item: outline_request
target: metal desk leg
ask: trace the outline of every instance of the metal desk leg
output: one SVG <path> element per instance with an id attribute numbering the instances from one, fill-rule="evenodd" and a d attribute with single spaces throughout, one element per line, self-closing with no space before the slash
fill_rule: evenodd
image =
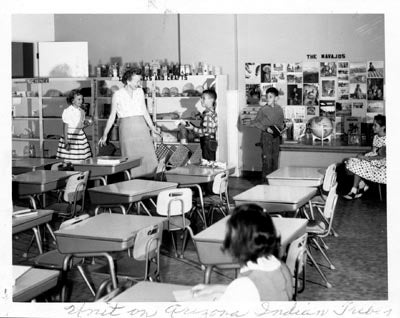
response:
<path id="1" fill-rule="evenodd" d="M 187 185 L 182 185 L 182 187 L 193 187 L 198 189 L 201 206 L 202 211 L 200 217 L 202 220 L 204 224 L 204 229 L 207 228 L 206 218 L 205 214 L 204 203 L 202 190 L 199 184 L 185 184 Z"/>
<path id="2" fill-rule="evenodd" d="M 54 241 L 55 242 L 56 242 L 56 238 L 51 227 L 49 223 L 46 223 L 46 226 L 48 230 Z"/>
<path id="3" fill-rule="evenodd" d="M 43 254 L 43 252 L 41 240 L 38 228 L 37 227 L 33 227 L 32 229 L 34 233 L 36 241 L 38 246 L 39 252 L 41 254 Z"/>
<path id="4" fill-rule="evenodd" d="M 129 171 L 128 170 L 124 170 L 124 173 L 127 179 L 127 180 L 131 180 L 131 176 Z"/>
<path id="5" fill-rule="evenodd" d="M 116 277 L 114 261 L 111 255 L 107 253 L 102 253 L 101 255 L 105 257 L 107 259 L 109 266 L 110 271 L 111 279 L 113 285 L 113 289 L 115 289 L 118 287 L 117 284 L 117 277 Z"/>
<path id="6" fill-rule="evenodd" d="M 213 267 L 213 265 L 207 265 L 206 267 L 204 279 L 204 284 L 210 284 L 211 275 Z"/>
<path id="7" fill-rule="evenodd" d="M 143 208 L 148 215 L 151 216 L 152 216 L 150 212 L 147 208 L 142 201 L 138 201 L 138 203 L 139 207 L 143 207 Z M 140 213 L 140 208 L 138 211 L 139 215 Z"/>

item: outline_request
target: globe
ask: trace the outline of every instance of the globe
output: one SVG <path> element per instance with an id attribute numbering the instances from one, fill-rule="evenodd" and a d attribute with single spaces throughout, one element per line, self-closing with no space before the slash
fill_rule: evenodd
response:
<path id="1" fill-rule="evenodd" d="M 319 116 L 317 116 L 310 119 L 309 124 L 312 134 L 316 137 L 320 139 L 324 139 L 328 137 L 332 134 L 333 130 L 333 124 L 331 120 L 327 117 Z"/>

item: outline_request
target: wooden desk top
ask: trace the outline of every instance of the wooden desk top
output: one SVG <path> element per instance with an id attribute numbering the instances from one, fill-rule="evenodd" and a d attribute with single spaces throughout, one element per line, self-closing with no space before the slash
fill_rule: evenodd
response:
<path id="1" fill-rule="evenodd" d="M 42 224 L 48 223 L 52 218 L 53 212 L 55 211 L 49 210 L 37 210 L 37 214 L 36 215 L 32 215 L 16 217 L 12 216 L 12 234 L 16 234 Z"/>
<path id="2" fill-rule="evenodd" d="M 291 179 L 312 180 L 323 180 L 324 174 L 324 169 L 320 168 L 307 167 L 293 166 L 286 166 L 282 167 L 268 175 L 267 176 L 268 179 Z"/>
<path id="3" fill-rule="evenodd" d="M 315 195 L 317 190 L 314 188 L 307 187 L 289 186 L 260 185 L 259 185 L 254 187 L 233 197 L 233 201 L 259 202 L 274 203 L 297 204 L 303 201 L 307 201 Z"/>
<path id="4" fill-rule="evenodd" d="M 43 170 L 36 170 L 38 171 L 33 171 L 21 174 L 14 177 L 12 181 L 17 183 L 38 184 L 45 184 L 58 181 L 64 179 L 66 179 L 72 175 L 79 173 L 75 171 L 65 171 Z"/>
<path id="5" fill-rule="evenodd" d="M 63 161 L 63 159 L 49 158 L 13 158 L 12 161 L 12 167 L 21 168 L 31 168 L 32 171 L 38 168 L 54 164 Z"/>
<path id="6" fill-rule="evenodd" d="M 272 219 L 276 229 L 279 234 L 281 238 L 281 245 L 284 246 L 291 243 L 293 240 L 305 233 L 307 223 L 307 219 L 295 218 L 282 218 L 274 217 Z M 206 229 L 195 235 L 193 239 L 198 242 L 213 242 L 222 244 L 225 236 L 226 230 L 226 224 L 230 216 L 226 216 Z"/>
<path id="7" fill-rule="evenodd" d="M 189 166 L 177 167 L 172 169 L 165 172 L 166 175 L 177 175 L 198 176 L 214 176 L 221 172 L 226 171 L 230 172 L 228 173 L 233 173 L 235 168 L 234 167 L 230 167 L 226 169 L 207 167 L 203 166 L 191 165 L 187 165 Z"/>
<path id="8" fill-rule="evenodd" d="M 161 217 L 154 217 L 138 215 L 107 214 L 103 213 L 62 229 L 58 230 L 54 232 L 57 240 L 57 244 L 58 248 L 61 253 L 80 253 L 101 252 L 116 251 L 123 250 L 133 245 L 136 233 L 143 228 L 165 222 L 167 218 Z"/>
<path id="9" fill-rule="evenodd" d="M 29 301 L 50 289 L 56 286 L 58 279 L 59 271 L 55 270 L 40 269 L 36 268 L 31 268 L 23 274 L 18 278 L 17 277 L 15 285 L 13 288 L 13 302 L 20 302 Z"/>
<path id="10" fill-rule="evenodd" d="M 172 291 L 181 290 L 186 290 L 191 289 L 192 286 L 174 284 L 160 283 L 146 281 L 142 281 L 129 288 L 120 294 L 109 300 L 115 302 L 176 302 L 175 298 Z"/>
<path id="11" fill-rule="evenodd" d="M 88 189 L 91 201 L 95 204 L 129 203 L 139 201 L 143 198 L 146 197 L 158 195 L 158 193 L 164 190 L 176 188 L 179 185 L 176 183 L 137 179 L 133 179 L 104 186 L 101 186 Z"/>

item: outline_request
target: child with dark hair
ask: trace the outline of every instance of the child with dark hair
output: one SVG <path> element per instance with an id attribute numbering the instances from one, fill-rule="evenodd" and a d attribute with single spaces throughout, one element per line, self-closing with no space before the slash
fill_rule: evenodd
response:
<path id="1" fill-rule="evenodd" d="M 63 137 L 61 137 L 59 142 L 56 157 L 74 163 L 91 157 L 92 155 L 89 143 L 83 129 L 90 124 L 85 119 L 85 111 L 81 108 L 83 103 L 83 96 L 79 89 L 75 89 L 70 91 L 66 99 L 69 106 L 62 112 L 63 130 Z"/>
<path id="2" fill-rule="evenodd" d="M 343 197 L 350 200 L 357 198 L 360 198 L 369 188 L 365 181 L 369 181 L 386 184 L 386 117 L 382 115 L 375 115 L 373 125 L 374 136 L 372 150 L 364 155 L 359 155 L 355 158 L 351 158 L 345 162 L 346 166 L 346 169 L 354 175 L 353 184 L 350 192 Z"/>
<path id="3" fill-rule="evenodd" d="M 274 225 L 271 218 L 260 206 L 253 204 L 246 204 L 235 208 L 227 223 L 227 230 L 223 244 L 223 249 L 227 251 L 238 261 L 241 266 L 239 277 L 233 281 L 228 285 L 198 285 L 193 287 L 194 297 L 201 297 L 223 301 L 287 301 L 292 299 L 293 290 L 292 277 L 288 268 L 278 257 L 280 244 L 280 239 L 277 235 Z"/>
<path id="4" fill-rule="evenodd" d="M 260 109 L 257 114 L 255 119 L 249 125 L 261 130 L 260 142 L 262 150 L 262 182 L 266 182 L 266 176 L 274 171 L 278 169 L 279 149 L 281 141 L 281 135 L 276 133 L 277 129 L 282 130 L 284 127 L 284 116 L 282 108 L 277 103 L 279 96 L 279 91 L 273 87 L 269 87 L 266 92 L 267 104 Z"/>
<path id="5" fill-rule="evenodd" d="M 207 160 L 214 161 L 216 160 L 216 153 L 218 142 L 217 144 L 216 135 L 218 124 L 216 110 L 215 112 L 217 95 L 215 91 L 211 89 L 208 89 L 203 91 L 201 98 L 202 105 L 205 109 L 202 115 L 202 119 L 199 128 L 190 123 L 186 128 L 191 130 L 200 137 L 200 143 L 202 151 L 202 157 Z"/>

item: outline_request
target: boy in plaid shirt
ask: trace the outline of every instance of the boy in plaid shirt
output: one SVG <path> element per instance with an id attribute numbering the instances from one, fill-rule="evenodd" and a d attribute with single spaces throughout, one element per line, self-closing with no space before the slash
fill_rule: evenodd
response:
<path id="1" fill-rule="evenodd" d="M 216 150 L 218 144 L 216 140 L 216 133 L 218 125 L 217 116 L 215 111 L 217 95 L 215 91 L 209 89 L 202 92 L 201 100 L 202 105 L 205 109 L 202 115 L 201 123 L 199 127 L 194 126 L 193 124 L 189 123 L 187 129 L 192 129 L 194 133 L 198 134 L 200 138 L 200 143 L 202 151 L 202 157 L 207 160 L 216 161 Z"/>

